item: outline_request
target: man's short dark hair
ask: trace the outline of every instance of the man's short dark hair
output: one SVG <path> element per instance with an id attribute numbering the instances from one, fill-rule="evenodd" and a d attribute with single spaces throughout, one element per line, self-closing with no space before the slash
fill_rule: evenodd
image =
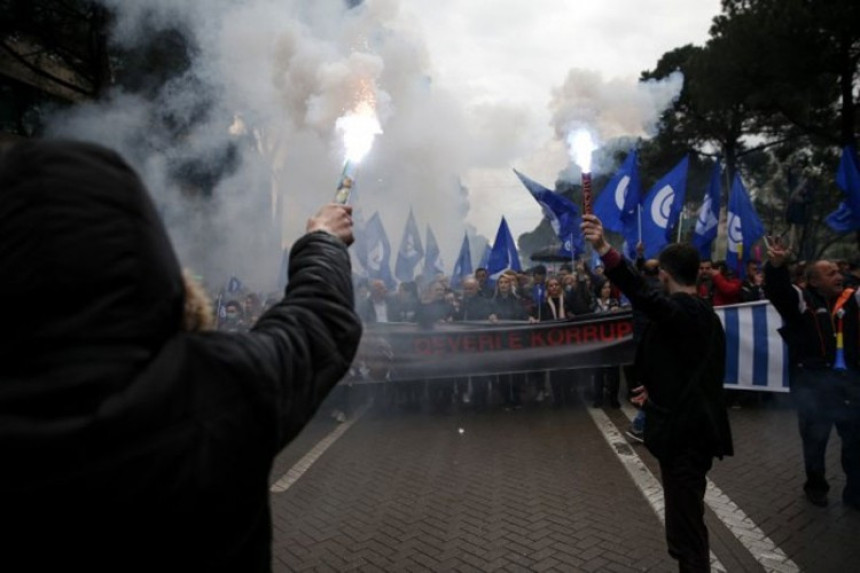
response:
<path id="1" fill-rule="evenodd" d="M 659 262 L 652 259 L 648 259 L 644 264 L 642 268 L 642 271 L 644 275 L 653 277 L 659 275 Z"/>
<path id="2" fill-rule="evenodd" d="M 672 244 L 663 249 L 659 256 L 660 267 L 666 272 L 678 283 L 683 286 L 692 286 L 696 284 L 698 273 L 700 259 L 697 249 L 691 245 L 685 244 Z"/>
<path id="3" fill-rule="evenodd" d="M 534 266 L 532 270 L 532 274 L 538 274 L 545 275 L 547 274 L 547 270 L 545 266 L 541 264 Z"/>

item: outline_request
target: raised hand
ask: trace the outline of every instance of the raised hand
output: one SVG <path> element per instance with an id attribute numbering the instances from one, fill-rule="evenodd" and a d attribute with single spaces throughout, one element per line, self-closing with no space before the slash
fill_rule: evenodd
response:
<path id="1" fill-rule="evenodd" d="M 308 220 L 306 229 L 308 233 L 321 230 L 329 233 L 341 239 L 346 245 L 350 245 L 354 240 L 353 231 L 352 206 L 330 203 L 320 208 L 316 215 L 315 215 Z"/>

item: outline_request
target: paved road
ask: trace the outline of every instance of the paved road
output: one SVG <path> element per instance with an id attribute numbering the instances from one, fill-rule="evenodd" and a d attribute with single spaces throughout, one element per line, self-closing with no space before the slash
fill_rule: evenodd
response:
<path id="1" fill-rule="evenodd" d="M 338 426 L 325 409 L 278 459 L 271 480 L 277 491 L 272 493 L 275 571 L 674 571 L 676 566 L 666 553 L 661 520 L 638 483 L 640 475 L 660 475 L 654 460 L 641 446 L 631 447 L 617 437 L 627 427 L 629 410 L 594 410 L 580 400 L 560 410 L 539 406 L 513 411 L 470 412 L 466 409 L 444 414 L 387 412 L 371 409 Z M 834 431 L 828 457 L 833 497 L 828 508 L 813 507 L 800 495 L 803 475 L 795 417 L 785 398 L 731 410 L 737 455 L 714 465 L 707 518 L 716 570 L 842 572 L 858 570 L 860 559 L 860 513 L 844 508 L 838 500 L 844 481 L 838 462 L 839 440 Z"/>

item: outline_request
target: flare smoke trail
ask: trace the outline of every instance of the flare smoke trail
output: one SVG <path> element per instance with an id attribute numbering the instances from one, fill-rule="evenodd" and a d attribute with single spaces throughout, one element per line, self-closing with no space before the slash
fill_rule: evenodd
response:
<path id="1" fill-rule="evenodd" d="M 572 69 L 563 84 L 554 90 L 550 106 L 553 127 L 558 138 L 564 141 L 571 132 L 580 128 L 587 128 L 596 136 L 599 147 L 610 144 L 616 139 L 630 137 L 650 137 L 655 135 L 660 115 L 680 94 L 683 84 L 683 73 L 674 72 L 664 80 L 632 83 L 616 79 L 604 80 L 600 73 L 592 70 Z M 592 165 L 592 172 L 598 172 L 611 166 Z M 580 173 L 567 174 L 571 180 L 577 181 Z"/>

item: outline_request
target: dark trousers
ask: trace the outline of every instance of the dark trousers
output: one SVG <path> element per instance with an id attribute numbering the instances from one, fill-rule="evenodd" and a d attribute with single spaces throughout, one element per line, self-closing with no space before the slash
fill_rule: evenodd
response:
<path id="1" fill-rule="evenodd" d="M 667 461 L 660 461 L 661 474 L 665 501 L 665 522 L 666 536 L 669 554 L 679 562 L 679 572 L 710 572 L 710 564 L 708 532 L 704 522 L 704 498 L 706 487 L 706 475 L 712 465 L 712 456 L 690 449 L 686 449 Z"/>
<path id="2" fill-rule="evenodd" d="M 594 372 L 593 384 L 594 404 L 598 407 L 602 406 L 605 399 L 613 407 L 619 407 L 620 403 L 618 398 L 620 383 L 620 372 L 618 366 L 614 366 L 596 369 Z"/>
<path id="3" fill-rule="evenodd" d="M 823 370 L 805 370 L 794 373 L 791 391 L 797 408 L 799 429 L 802 441 L 806 478 L 805 491 L 816 493 L 827 493 L 829 486 L 825 476 L 826 472 L 825 464 L 826 450 L 831 431 L 834 425 L 842 442 L 841 463 L 846 476 L 846 485 L 842 498 L 856 505 L 860 505 L 860 380 L 857 373 Z"/>
<path id="4" fill-rule="evenodd" d="M 502 399 L 503 404 L 508 407 L 518 407 L 522 405 L 522 399 L 523 383 L 527 374 L 515 373 L 510 374 L 500 374 L 498 377 L 499 389 Z"/>

